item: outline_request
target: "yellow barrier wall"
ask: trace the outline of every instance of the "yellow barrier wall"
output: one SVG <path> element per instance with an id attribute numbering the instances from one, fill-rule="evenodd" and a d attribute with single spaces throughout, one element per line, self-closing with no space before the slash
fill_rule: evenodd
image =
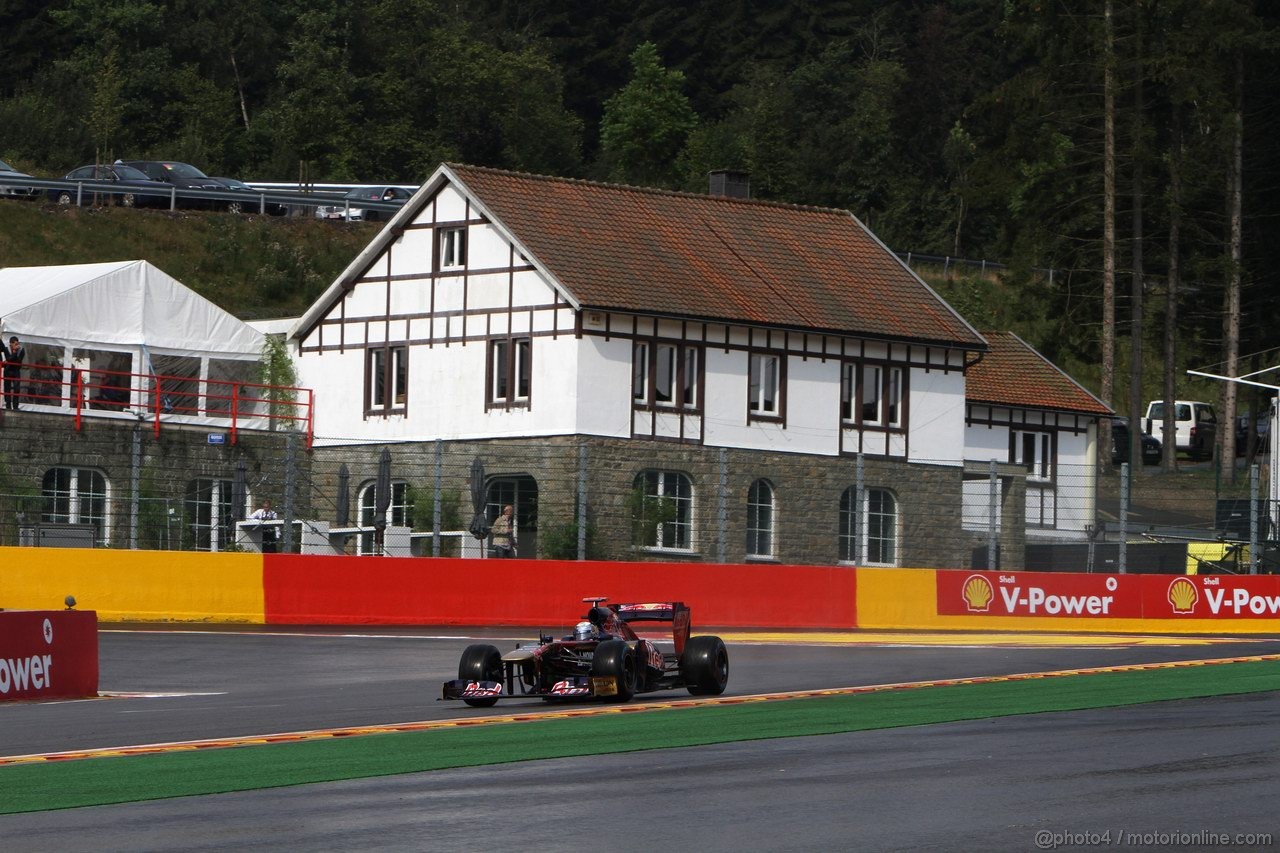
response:
<path id="1" fill-rule="evenodd" d="M 938 615 L 936 569 L 892 569 L 858 568 L 857 623 L 860 629 L 989 630 L 1016 631 L 1105 632 L 1183 634 L 1221 634 L 1280 633 L 1280 619 L 1218 618 L 1192 618 L 1164 619 L 1148 618 L 1004 616 L 998 615 Z M 1015 573 L 1034 578 L 1033 573 Z"/>
<path id="2" fill-rule="evenodd" d="M 11 609 L 63 609 L 66 594 L 76 597 L 77 609 L 96 610 L 100 621 L 178 621 L 264 623 L 264 613 L 261 554 L 134 551 L 99 549 L 27 548 L 0 548 L 0 607 Z"/>

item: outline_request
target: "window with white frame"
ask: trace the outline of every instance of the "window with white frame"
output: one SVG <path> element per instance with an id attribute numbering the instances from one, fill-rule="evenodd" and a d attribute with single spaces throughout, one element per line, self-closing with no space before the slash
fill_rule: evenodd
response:
<path id="1" fill-rule="evenodd" d="M 691 410 L 698 408 L 698 390 L 702 350 L 696 346 L 650 341 L 637 341 L 633 348 L 633 400 L 638 407 L 675 408 Z"/>
<path id="2" fill-rule="evenodd" d="M 55 467 L 46 471 L 43 478 L 42 487 L 43 506 L 41 516 L 41 521 L 53 523 L 92 524 L 96 527 L 95 540 L 100 544 L 109 544 L 110 532 L 108 521 L 108 484 L 104 474 L 95 470 L 71 467 Z"/>
<path id="3" fill-rule="evenodd" d="M 413 503 L 409 484 L 403 480 L 391 482 L 390 501 L 384 517 L 387 525 L 413 527 Z M 360 491 L 358 497 L 358 512 L 359 524 L 363 527 L 374 527 L 377 520 L 377 492 L 376 483 L 367 483 Z M 357 542 L 357 554 L 365 555 L 377 553 L 375 531 L 363 531 Z"/>
<path id="4" fill-rule="evenodd" d="M 531 379 L 531 338 L 522 337 L 495 340 L 491 341 L 489 355 L 489 393 L 488 404 L 489 408 L 512 407 L 526 407 L 530 405 Z"/>
<path id="5" fill-rule="evenodd" d="M 1021 430 L 1012 430 L 1010 434 L 1010 462 L 1027 469 L 1029 481 L 1049 482 L 1053 479 L 1054 434 L 1047 432 Z"/>
<path id="6" fill-rule="evenodd" d="M 888 490 L 876 488 L 864 489 L 860 506 L 857 488 L 852 486 L 842 493 L 839 512 L 838 559 L 843 562 L 882 566 L 896 566 L 898 559 L 899 520 L 896 497 Z"/>
<path id="7" fill-rule="evenodd" d="M 220 551 L 234 544 L 236 515 L 233 499 L 233 481 L 228 479 L 217 479 L 199 478 L 188 483 L 184 505 L 187 523 L 191 534 L 191 545 L 195 550 Z"/>
<path id="8" fill-rule="evenodd" d="M 633 519 L 637 544 L 645 548 L 688 551 L 692 548 L 692 522 L 693 494 L 691 482 L 687 475 L 677 472 L 655 470 L 641 473 L 635 481 L 635 494 L 638 504 L 635 508 Z"/>
<path id="9" fill-rule="evenodd" d="M 857 422 L 869 427 L 901 428 L 902 422 L 903 372 L 901 368 L 875 364 L 846 362 L 841 365 L 841 419 L 847 423 Z"/>
<path id="10" fill-rule="evenodd" d="M 639 405 L 648 405 L 650 397 L 650 362 L 649 358 L 650 346 L 648 342 L 639 341 L 633 345 L 633 401 Z"/>
<path id="11" fill-rule="evenodd" d="M 748 419 L 775 419 L 780 418 L 782 411 L 781 397 L 784 378 L 782 375 L 783 363 L 781 356 L 762 353 L 750 353 L 749 361 Z"/>
<path id="12" fill-rule="evenodd" d="M 873 488 L 865 490 L 865 534 L 866 564 L 877 566 L 893 566 L 897 564 L 898 544 L 898 513 L 896 497 L 886 489 Z"/>
<path id="13" fill-rule="evenodd" d="M 753 482 L 748 492 L 747 507 L 747 544 L 746 553 L 748 557 L 763 558 L 770 558 L 774 557 L 775 511 L 774 490 L 768 481 L 761 479 Z"/>
<path id="14" fill-rule="evenodd" d="M 466 265 L 466 230 L 464 226 L 454 228 L 442 228 L 439 232 L 439 247 L 440 267 L 443 269 L 461 267 Z"/>
<path id="15" fill-rule="evenodd" d="M 402 412 L 407 408 L 408 347 L 403 345 L 372 348 L 367 351 L 367 409 L 371 414 Z"/>

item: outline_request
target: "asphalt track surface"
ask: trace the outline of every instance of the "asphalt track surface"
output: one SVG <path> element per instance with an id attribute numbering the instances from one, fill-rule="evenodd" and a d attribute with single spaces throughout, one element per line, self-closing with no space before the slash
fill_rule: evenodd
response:
<path id="1" fill-rule="evenodd" d="M 1280 694 L 1266 693 L 853 733 L 542 761 L 0 817 L 0 848 L 7 851 L 142 850 L 800 850 L 1274 849 L 1280 844 L 1276 799 L 1280 791 Z M 123 696 L 90 701 L 0 705 L 0 757 L 547 710 L 540 700 L 514 701 L 484 710 L 434 700 L 468 640 L 460 630 L 374 630 L 357 637 L 336 632 L 104 631 L 101 636 L 101 690 Z M 745 643 L 726 634 L 732 660 L 728 696 L 1275 653 L 1280 642 L 1264 639 L 1164 645 L 1071 643 L 986 646 L 978 639 L 890 636 L 887 644 L 841 644 L 802 636 Z M 475 632 L 505 649 L 526 632 Z M 1236 833 L 1271 833 L 1271 846 L 1251 845 Z M 682 691 L 636 698 L 641 703 L 684 697 Z"/>

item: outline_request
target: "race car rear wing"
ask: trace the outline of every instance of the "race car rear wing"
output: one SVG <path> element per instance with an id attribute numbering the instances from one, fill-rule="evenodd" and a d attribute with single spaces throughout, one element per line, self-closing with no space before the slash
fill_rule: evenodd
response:
<path id="1" fill-rule="evenodd" d="M 611 606 L 619 619 L 625 623 L 646 622 L 672 622 L 672 631 L 676 654 L 682 654 L 691 630 L 691 609 L 682 602 L 663 603 L 617 604 Z"/>

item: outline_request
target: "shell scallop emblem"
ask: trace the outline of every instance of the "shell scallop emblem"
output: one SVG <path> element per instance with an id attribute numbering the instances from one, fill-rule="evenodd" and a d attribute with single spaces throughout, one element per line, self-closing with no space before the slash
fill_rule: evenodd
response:
<path id="1" fill-rule="evenodd" d="M 972 612 L 988 612 L 991 602 L 994 597 L 994 591 L 989 580 L 980 575 L 972 575 L 964 584 L 962 593 L 968 610 Z"/>
<path id="2" fill-rule="evenodd" d="M 1174 613 L 1183 614 L 1192 613 L 1199 598 L 1199 594 L 1195 584 L 1183 576 L 1174 580 L 1168 588 L 1168 599 Z"/>

